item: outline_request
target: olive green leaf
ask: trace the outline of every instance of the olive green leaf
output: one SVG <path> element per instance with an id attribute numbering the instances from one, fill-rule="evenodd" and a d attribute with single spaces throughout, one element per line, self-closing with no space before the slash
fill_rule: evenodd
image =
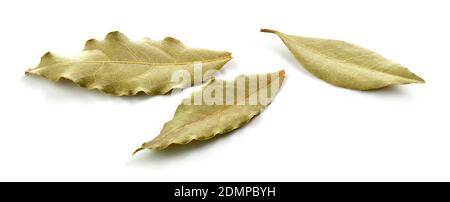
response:
<path id="1" fill-rule="evenodd" d="M 194 140 L 206 140 L 214 137 L 219 134 L 223 134 L 234 130 L 244 125 L 261 112 L 271 102 L 281 86 L 285 76 L 284 70 L 268 74 L 250 75 L 242 75 L 237 77 L 231 81 L 225 81 L 217 79 L 212 80 L 198 92 L 194 92 L 190 97 L 183 100 L 182 104 L 179 105 L 172 120 L 166 123 L 158 136 L 152 140 L 143 144 L 135 153 L 143 149 L 152 149 L 161 150 L 166 148 L 172 144 L 186 144 Z"/>
<path id="2" fill-rule="evenodd" d="M 220 51 L 214 51 L 202 49 L 196 49 L 187 47 L 175 38 L 168 37 L 161 41 L 156 41 L 146 38 L 137 42 L 129 40 L 125 35 L 119 32 L 110 32 L 103 41 L 98 41 L 94 39 L 88 40 L 83 51 L 78 55 L 70 58 L 58 56 L 49 52 L 42 57 L 40 64 L 35 68 L 29 70 L 25 73 L 42 76 L 52 81 L 58 81 L 61 79 L 66 79 L 88 89 L 97 89 L 103 92 L 119 96 L 129 96 L 138 94 L 140 92 L 150 95 L 166 94 L 175 88 L 182 88 L 188 86 L 188 84 L 171 81 L 171 76 L 174 71 L 181 70 L 186 70 L 193 74 L 195 64 L 201 64 L 202 73 L 209 72 L 213 72 L 207 70 L 218 70 L 231 59 L 231 53 Z M 212 75 L 206 75 L 200 80 L 204 81 Z M 191 81 L 189 85 L 194 84 Z"/>
<path id="3" fill-rule="evenodd" d="M 416 83 L 425 83 L 423 79 L 411 72 L 406 68 L 387 59 L 376 53 L 366 49 L 343 41 L 303 37 L 285 34 L 274 30 L 266 29 L 261 29 L 261 32 L 265 32 L 277 34 L 295 57 L 305 68 L 314 75 L 323 80 L 334 85 L 341 87 L 358 90 L 366 90 L 377 89 L 392 85 Z"/>

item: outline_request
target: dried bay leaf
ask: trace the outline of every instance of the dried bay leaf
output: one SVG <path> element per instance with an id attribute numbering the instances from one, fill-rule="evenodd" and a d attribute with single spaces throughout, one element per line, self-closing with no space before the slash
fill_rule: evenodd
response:
<path id="1" fill-rule="evenodd" d="M 161 150 L 166 148 L 172 144 L 186 144 L 194 140 L 206 140 L 214 137 L 219 134 L 227 133 L 241 127 L 262 111 L 271 102 L 281 86 L 285 76 L 284 70 L 268 74 L 250 75 L 244 75 L 238 76 L 234 81 L 225 81 L 217 79 L 212 80 L 198 92 L 194 92 L 190 97 L 183 100 L 182 104 L 179 105 L 172 120 L 166 123 L 158 136 L 152 140 L 143 144 L 135 153 L 144 149 L 152 149 Z M 209 94 L 213 95 L 214 103 L 207 99 Z M 202 101 L 197 103 L 196 98 Z"/>
<path id="2" fill-rule="evenodd" d="M 230 53 L 222 51 L 214 51 L 202 49 L 196 49 L 187 47 L 175 38 L 168 37 L 160 41 L 155 41 L 147 38 L 137 42 L 129 40 L 125 35 L 119 32 L 110 32 L 103 41 L 98 41 L 94 39 L 88 40 L 83 51 L 78 55 L 70 58 L 58 56 L 49 52 L 42 57 L 40 63 L 36 68 L 26 71 L 27 74 L 38 75 L 46 78 L 52 81 L 58 81 L 62 79 L 70 80 L 82 87 L 89 89 L 97 89 L 103 92 L 119 96 L 128 96 L 135 95 L 141 92 L 151 95 L 166 94 L 175 88 L 180 88 L 188 86 L 195 83 L 178 83 L 171 81 L 172 73 L 178 70 L 188 70 L 193 76 L 194 68 L 194 63 L 202 63 L 202 73 L 209 72 L 208 70 L 219 70 L 232 58 Z M 202 79 L 203 82 L 212 75 L 206 75 Z"/>
<path id="3" fill-rule="evenodd" d="M 387 59 L 376 53 L 366 49 L 343 41 L 313 38 L 304 37 L 285 34 L 274 30 L 266 29 L 261 29 L 261 32 L 273 33 L 279 36 L 300 64 L 311 73 L 321 79 L 331 84 L 341 87 L 358 90 L 368 90 L 377 89 L 392 85 L 416 83 L 425 83 L 423 79 L 411 72 L 406 68 Z"/>

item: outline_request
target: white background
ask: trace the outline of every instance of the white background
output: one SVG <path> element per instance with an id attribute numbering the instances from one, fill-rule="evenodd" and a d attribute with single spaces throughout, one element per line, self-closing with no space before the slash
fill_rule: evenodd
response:
<path id="1" fill-rule="evenodd" d="M 449 1 L 261 1 L 208 1 L 110 1 L 26 1 L 0 1 L 0 79 L 1 83 L 0 116 L 0 180 L 5 181 L 218 181 L 450 181 L 449 77 L 450 7 Z M 234 57 L 217 77 L 229 79 L 244 73 L 263 73 L 285 69 L 288 77 L 277 97 L 267 110 L 244 127 L 230 134 L 218 137 L 210 141 L 183 146 L 161 152 L 143 151 L 132 158 L 131 153 L 144 142 L 158 135 L 163 124 L 171 119 L 179 102 L 199 87 L 171 96 L 114 97 L 95 91 L 89 91 L 68 82 L 53 83 L 42 78 L 25 76 L 24 71 L 37 65 L 41 56 L 48 51 L 60 54 L 74 54 L 82 49 L 86 40 L 92 38 L 102 39 L 108 31 L 119 30 L 135 41 L 144 37 L 156 39 L 172 36 L 191 46 L 232 52 Z M 361 92 L 334 87 L 310 75 L 298 65 L 277 36 L 259 32 L 260 27 L 276 29 L 291 34 L 345 40 L 373 50 L 405 66 L 426 80 L 426 84 L 407 85 L 369 92 Z"/>

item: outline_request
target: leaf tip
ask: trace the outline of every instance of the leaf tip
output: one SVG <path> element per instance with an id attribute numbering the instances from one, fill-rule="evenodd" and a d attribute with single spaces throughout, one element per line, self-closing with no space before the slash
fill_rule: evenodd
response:
<path id="1" fill-rule="evenodd" d="M 224 58 L 227 59 L 228 62 L 230 60 L 233 59 L 232 53 L 230 52 L 225 51 L 224 54 L 225 55 Z"/>
<path id="2" fill-rule="evenodd" d="M 422 83 L 422 84 L 427 82 L 422 78 L 416 75 L 417 84 L 418 83 Z"/>
<path id="3" fill-rule="evenodd" d="M 409 76 L 410 82 L 411 83 L 415 83 L 422 84 L 427 82 L 422 78 L 414 73 L 410 72 L 411 74 L 410 78 Z M 409 71 L 408 69 L 407 71 Z"/>
<path id="4" fill-rule="evenodd" d="M 145 148 L 141 147 L 137 149 L 132 153 L 132 157 L 133 156 L 140 151 L 144 149 Z"/>

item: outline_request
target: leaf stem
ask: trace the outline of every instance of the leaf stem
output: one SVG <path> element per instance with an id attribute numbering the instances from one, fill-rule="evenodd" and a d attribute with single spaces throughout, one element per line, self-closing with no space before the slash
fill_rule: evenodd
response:
<path id="1" fill-rule="evenodd" d="M 275 33 L 275 35 L 278 31 L 270 29 L 261 28 L 260 30 L 261 32 L 270 33 Z"/>

